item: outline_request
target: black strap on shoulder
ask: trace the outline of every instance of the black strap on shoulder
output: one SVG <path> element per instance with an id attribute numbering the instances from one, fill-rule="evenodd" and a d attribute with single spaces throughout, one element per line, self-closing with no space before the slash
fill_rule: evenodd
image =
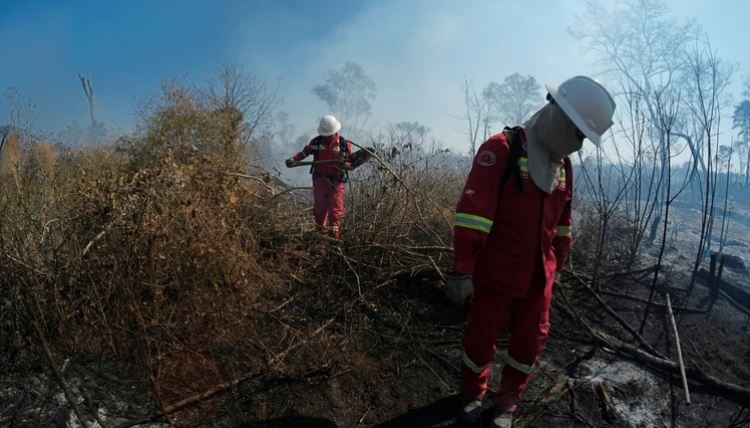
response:
<path id="1" fill-rule="evenodd" d="M 509 151 L 507 156 L 506 163 L 501 179 L 501 185 L 504 185 L 507 180 L 512 176 L 514 177 L 517 189 L 519 193 L 523 192 L 523 182 L 520 168 L 518 160 L 520 159 L 522 150 L 521 137 L 521 127 L 512 127 L 514 128 L 505 127 L 503 131 L 504 132 L 509 143 Z"/>
<path id="2" fill-rule="evenodd" d="M 339 135 L 339 141 L 340 151 L 342 158 L 346 158 L 348 153 L 349 147 L 349 140 L 345 139 L 344 137 Z M 349 181 L 348 170 L 344 170 L 340 178 L 341 182 L 346 183 Z"/>
<path id="3" fill-rule="evenodd" d="M 342 154 L 342 156 L 346 154 L 347 153 L 349 140 L 348 140 L 341 136 L 339 136 L 339 142 L 340 150 Z"/>
<path id="4" fill-rule="evenodd" d="M 315 153 L 313 157 L 313 161 L 317 160 L 319 152 L 320 139 L 321 137 L 320 136 L 316 136 L 312 141 L 311 143 L 315 145 L 318 145 L 318 149 Z M 314 164 L 311 164 L 309 173 L 314 175 Z"/>

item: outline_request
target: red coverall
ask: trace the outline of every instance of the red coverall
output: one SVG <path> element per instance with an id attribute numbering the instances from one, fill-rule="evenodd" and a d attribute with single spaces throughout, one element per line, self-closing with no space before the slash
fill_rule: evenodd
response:
<path id="1" fill-rule="evenodd" d="M 572 243 L 571 224 L 572 177 L 570 160 L 565 158 L 558 173 L 558 185 L 549 195 L 538 188 L 528 175 L 525 135 L 520 131 L 521 155 L 518 161 L 524 189 L 519 193 L 513 174 L 503 184 L 501 178 L 505 168 L 510 140 L 505 133 L 494 135 L 479 148 L 457 207 L 454 223 L 454 271 L 472 275 L 474 292 L 463 343 L 464 349 L 462 371 L 464 399 L 480 399 L 485 394 L 496 342 L 510 311 L 511 335 L 495 406 L 506 411 L 514 411 L 534 365 L 545 344 L 549 329 L 549 310 L 555 273 L 562 269 Z"/>
<path id="2" fill-rule="evenodd" d="M 340 170 L 341 166 L 333 162 L 314 165 L 312 172 L 313 176 L 314 215 L 319 231 L 337 239 L 341 237 L 340 230 L 341 220 L 345 214 L 344 203 L 344 190 L 346 178 L 345 172 Z M 342 146 L 339 134 L 329 137 L 319 136 L 313 139 L 304 147 L 302 151 L 295 154 L 292 159 L 296 161 L 300 161 L 312 154 L 314 161 L 331 160 L 341 159 L 352 152 L 352 144 L 348 141 Z"/>

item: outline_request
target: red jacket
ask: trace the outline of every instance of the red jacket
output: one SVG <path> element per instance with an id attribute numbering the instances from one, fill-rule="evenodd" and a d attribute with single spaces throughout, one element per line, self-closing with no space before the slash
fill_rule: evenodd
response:
<path id="1" fill-rule="evenodd" d="M 509 140 L 505 133 L 496 134 L 480 146 L 457 206 L 454 222 L 454 270 L 459 273 L 472 274 L 474 285 L 494 288 L 514 297 L 525 297 L 532 286 L 546 286 L 551 291 L 555 271 L 562 269 L 572 243 L 571 225 L 572 171 L 570 159 L 564 158 L 558 176 L 558 186 L 551 194 L 547 194 L 538 188 L 529 177 L 527 165 L 525 136 L 521 130 L 520 135 L 522 147 L 521 156 L 518 160 L 523 183 L 523 192 L 519 193 L 514 176 L 510 176 L 505 183 L 501 183 L 509 148 Z M 544 273 L 545 285 L 535 285 L 542 269 Z"/>
<path id="2" fill-rule="evenodd" d="M 340 141 L 341 137 L 337 135 L 328 143 L 326 143 L 326 137 L 319 136 L 314 138 L 304 147 L 302 151 L 295 154 L 292 159 L 295 161 L 300 161 L 312 154 L 315 161 L 342 159 L 345 154 L 351 154 L 352 150 L 352 143 L 347 141 L 343 148 Z M 331 178 L 340 178 L 344 173 L 337 167 L 336 163 L 322 163 L 314 166 L 313 170 L 315 175 L 323 176 Z M 344 149 L 345 153 L 341 151 Z"/>

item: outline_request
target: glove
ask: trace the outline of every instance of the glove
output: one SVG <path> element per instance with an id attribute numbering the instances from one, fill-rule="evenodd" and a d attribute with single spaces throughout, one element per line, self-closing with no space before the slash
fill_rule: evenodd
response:
<path id="1" fill-rule="evenodd" d="M 464 310 L 468 304 L 473 293 L 473 286 L 471 276 L 465 274 L 453 273 L 445 274 L 446 280 L 446 285 L 445 289 L 446 295 L 453 305 L 460 310 Z"/>
<path id="2" fill-rule="evenodd" d="M 285 162 L 286 166 L 286 167 L 290 168 L 294 166 L 297 162 L 294 159 L 290 158 L 288 160 L 287 158 Z"/>

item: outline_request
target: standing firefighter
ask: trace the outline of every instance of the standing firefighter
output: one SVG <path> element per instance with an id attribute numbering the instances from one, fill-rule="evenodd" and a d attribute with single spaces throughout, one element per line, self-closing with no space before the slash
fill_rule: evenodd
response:
<path id="1" fill-rule="evenodd" d="M 449 278 L 446 291 L 453 302 L 461 306 L 474 291 L 463 343 L 462 371 L 463 401 L 457 419 L 466 426 L 478 426 L 482 399 L 485 394 L 497 340 L 510 313 L 511 335 L 499 390 L 495 402 L 494 426 L 511 427 L 511 413 L 515 411 L 530 374 L 545 344 L 549 329 L 549 309 L 556 272 L 562 270 L 572 243 L 571 212 L 573 177 L 569 155 L 579 150 L 586 136 L 598 147 L 602 135 L 612 124 L 615 102 L 604 87 L 588 77 L 577 76 L 563 82 L 559 87 L 548 85 L 548 103 L 522 125 L 493 136 L 479 148 L 457 207 L 454 224 L 454 273 Z"/>
<path id="2" fill-rule="evenodd" d="M 314 207 L 314 216 L 319 231 L 339 240 L 341 234 L 340 230 L 341 220 L 344 215 L 344 188 L 348 177 L 347 173 L 351 168 L 351 164 L 347 160 L 352 151 L 352 143 L 339 135 L 341 124 L 333 115 L 326 115 L 321 119 L 318 129 L 318 136 L 312 139 L 302 150 L 286 161 L 287 167 L 293 167 L 309 155 L 313 155 L 313 164 L 311 168 L 313 179 Z"/>

